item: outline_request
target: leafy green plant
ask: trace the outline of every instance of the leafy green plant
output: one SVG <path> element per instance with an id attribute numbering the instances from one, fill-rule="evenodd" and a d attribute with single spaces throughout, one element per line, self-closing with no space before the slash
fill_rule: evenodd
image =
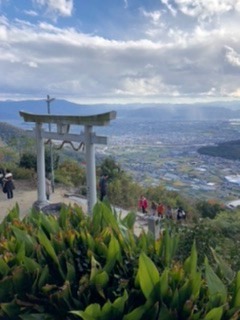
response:
<path id="1" fill-rule="evenodd" d="M 126 320 L 149 319 L 234 319 L 240 317 L 240 276 L 234 277 L 227 282 L 221 280 L 221 272 L 216 273 L 206 258 L 203 265 L 199 264 L 196 243 L 192 242 L 190 254 L 183 263 L 175 259 L 178 237 L 173 229 L 164 231 L 156 242 L 151 234 L 142 232 L 138 238 L 133 232 L 134 215 L 132 213 L 126 218 L 117 217 L 108 204 L 96 203 L 92 217 L 86 217 L 79 207 L 67 207 L 63 206 L 59 216 L 47 215 L 33 211 L 21 221 L 19 217 L 19 210 L 17 206 L 6 216 L 0 225 L 0 318 L 7 319 L 88 319 L 122 319 Z"/>

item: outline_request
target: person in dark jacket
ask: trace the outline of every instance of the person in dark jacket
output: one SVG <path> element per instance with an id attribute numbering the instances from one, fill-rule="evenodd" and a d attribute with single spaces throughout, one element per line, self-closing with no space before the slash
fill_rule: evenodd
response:
<path id="1" fill-rule="evenodd" d="M 107 193 L 107 182 L 108 176 L 107 174 L 103 174 L 103 175 L 100 179 L 99 183 L 100 197 L 100 201 L 104 201 L 103 200 Z"/>
<path id="2" fill-rule="evenodd" d="M 15 188 L 13 181 L 13 177 L 11 172 L 8 170 L 6 170 L 6 175 L 5 173 L 3 188 L 3 192 L 7 194 L 7 198 L 9 199 L 13 198 L 13 191 Z"/>
<path id="3" fill-rule="evenodd" d="M 51 182 L 46 176 L 45 180 L 46 194 L 46 196 L 47 200 L 50 200 L 51 188 Z"/>
<path id="4" fill-rule="evenodd" d="M 3 168 L 0 168 L 0 185 L 3 189 L 4 179 L 5 173 Z"/>
<path id="5" fill-rule="evenodd" d="M 186 217 L 186 214 L 182 207 L 180 206 L 177 210 L 177 220 L 179 221 L 184 219 L 185 221 Z"/>

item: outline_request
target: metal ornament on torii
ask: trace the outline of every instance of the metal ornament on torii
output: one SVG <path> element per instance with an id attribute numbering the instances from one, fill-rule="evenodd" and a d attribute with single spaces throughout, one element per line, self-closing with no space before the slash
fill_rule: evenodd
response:
<path id="1" fill-rule="evenodd" d="M 107 137 L 103 136 L 97 136 L 93 131 L 93 126 L 104 126 L 108 125 L 110 121 L 116 118 L 116 111 L 109 112 L 95 115 L 86 116 L 56 115 L 32 114 L 20 111 L 20 115 L 24 120 L 26 122 L 35 122 L 35 134 L 37 146 L 37 167 L 38 189 L 38 199 L 33 206 L 41 210 L 45 206 L 49 204 L 46 198 L 45 171 L 45 156 L 44 139 L 60 140 L 74 142 L 82 142 L 85 144 L 86 162 L 87 194 L 88 212 L 90 215 L 97 200 L 96 179 L 95 150 L 95 144 L 107 144 Z M 71 125 L 80 125 L 84 126 L 84 132 L 79 134 L 73 134 L 69 133 Z M 44 123 L 49 124 L 56 124 L 57 128 L 57 132 L 47 132 L 43 130 L 42 126 Z"/>

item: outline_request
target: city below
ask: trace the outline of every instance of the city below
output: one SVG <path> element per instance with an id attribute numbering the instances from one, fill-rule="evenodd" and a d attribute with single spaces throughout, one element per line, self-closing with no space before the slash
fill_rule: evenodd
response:
<path id="1" fill-rule="evenodd" d="M 112 128 L 105 129 L 110 135 L 108 147 L 102 148 L 97 148 L 98 152 L 106 156 L 113 156 L 120 164 L 124 170 L 131 173 L 136 181 L 143 185 L 160 185 L 164 186 L 169 190 L 174 190 L 182 194 L 195 199 L 202 200 L 214 199 L 219 200 L 225 203 L 240 198 L 240 164 L 239 160 L 232 160 L 200 154 L 197 150 L 203 146 L 213 146 L 219 143 L 240 139 L 240 123 L 229 121 L 172 121 L 162 122 L 156 121 L 136 122 L 124 120 L 124 122 L 119 121 L 118 125 L 119 127 L 118 133 Z"/>

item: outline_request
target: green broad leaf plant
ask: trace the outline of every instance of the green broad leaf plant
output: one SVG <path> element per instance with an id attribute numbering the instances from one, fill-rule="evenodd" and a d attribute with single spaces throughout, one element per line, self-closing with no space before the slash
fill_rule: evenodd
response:
<path id="1" fill-rule="evenodd" d="M 212 267 L 206 257 L 203 264 L 199 264 L 195 241 L 193 240 L 191 254 L 183 263 L 177 259 L 176 252 L 179 238 L 177 232 L 164 228 L 157 239 L 144 230 L 137 236 L 134 232 L 134 214 L 130 212 L 128 217 L 120 218 L 108 203 L 96 203 L 92 216 L 86 216 L 80 207 L 63 206 L 58 215 L 47 215 L 40 212 L 32 211 L 21 220 L 17 204 L 0 223 L 0 319 L 20 319 L 24 320 L 41 319 L 50 319 L 121 320 L 156 320 L 193 319 L 218 320 L 240 319 L 240 272 L 232 274 L 224 265 L 224 269 Z M 216 264 L 223 261 L 216 256 Z"/>

